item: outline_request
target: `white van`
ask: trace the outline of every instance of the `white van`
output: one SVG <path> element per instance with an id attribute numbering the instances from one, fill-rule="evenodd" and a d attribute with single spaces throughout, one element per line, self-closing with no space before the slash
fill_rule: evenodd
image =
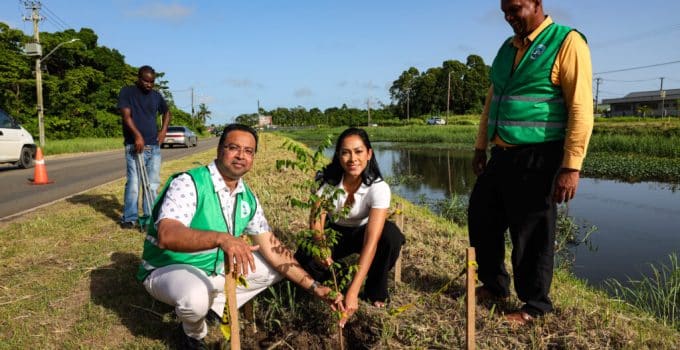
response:
<path id="1" fill-rule="evenodd" d="M 36 147 L 33 138 L 29 132 L 18 124 L 12 117 L 7 114 L 4 110 L 0 109 L 0 163 L 13 163 L 21 168 L 29 168 L 33 166 L 36 151 Z"/>

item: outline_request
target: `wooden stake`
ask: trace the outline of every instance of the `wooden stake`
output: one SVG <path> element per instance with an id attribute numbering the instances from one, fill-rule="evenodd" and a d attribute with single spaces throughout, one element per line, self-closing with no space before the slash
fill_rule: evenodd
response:
<path id="1" fill-rule="evenodd" d="M 231 335 L 230 340 L 230 350 L 240 350 L 240 340 L 238 314 L 238 310 L 236 298 L 236 287 L 237 281 L 236 272 L 232 273 L 225 273 L 225 290 L 227 305 L 229 312 L 229 322 Z M 228 271 L 228 265 L 225 264 L 226 271 Z"/>
<path id="2" fill-rule="evenodd" d="M 466 256 L 467 266 L 467 296 L 466 300 L 467 308 L 467 315 L 466 324 L 467 328 L 466 341 L 466 348 L 469 350 L 475 350 L 475 318 L 476 297 L 475 293 L 476 289 L 476 272 L 475 251 L 474 247 L 468 247 Z"/>
<path id="3" fill-rule="evenodd" d="M 405 233 L 404 226 L 404 222 L 403 207 L 402 203 L 397 203 L 396 206 L 397 213 L 396 218 L 396 224 L 402 233 Z M 395 263 L 394 270 L 395 275 L 394 276 L 395 286 L 402 282 L 401 273 L 402 266 L 401 251 Z"/>
<path id="4" fill-rule="evenodd" d="M 251 298 L 251 300 L 244 304 L 243 306 L 243 310 L 245 319 L 249 322 L 250 326 L 250 328 L 253 334 L 257 333 L 257 327 L 255 321 L 253 300 Z"/>

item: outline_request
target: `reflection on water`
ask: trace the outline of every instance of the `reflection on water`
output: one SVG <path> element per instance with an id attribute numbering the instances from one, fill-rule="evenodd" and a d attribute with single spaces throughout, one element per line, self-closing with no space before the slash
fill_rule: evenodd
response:
<path id="1" fill-rule="evenodd" d="M 606 180 L 582 179 L 576 197 L 569 205 L 569 214 L 582 224 L 595 225 L 599 229 L 590 237 L 596 251 L 590 251 L 582 246 L 575 250 L 575 259 L 574 274 L 598 285 L 606 278 L 616 278 L 624 282 L 628 276 L 638 278 L 640 273 L 648 270 L 648 263 L 666 263 L 669 254 L 680 252 L 680 192 L 671 187 L 656 183 L 642 183 L 632 184 Z M 451 194 L 468 195 L 476 179 L 471 168 L 471 152 L 441 149 L 399 149 L 396 144 L 374 143 L 375 153 L 384 176 L 408 177 L 419 176 L 419 180 L 407 182 L 393 187 L 393 192 L 417 204 L 425 199 L 429 202 L 450 198 Z"/>

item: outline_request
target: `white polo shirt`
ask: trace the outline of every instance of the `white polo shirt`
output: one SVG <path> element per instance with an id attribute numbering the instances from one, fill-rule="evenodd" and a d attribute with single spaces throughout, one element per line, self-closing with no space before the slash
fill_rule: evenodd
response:
<path id="1" fill-rule="evenodd" d="M 157 225 L 160 220 L 167 218 L 178 220 L 188 228 L 196 211 L 196 193 L 195 186 L 191 177 L 187 174 L 182 174 L 173 180 L 169 186 L 159 212 L 158 218 L 155 224 Z M 228 232 L 232 232 L 233 225 L 234 209 L 237 193 L 245 191 L 245 187 L 241 178 L 238 183 L 233 192 L 228 189 L 213 160 L 208 166 L 212 183 L 215 191 L 219 197 L 222 211 L 227 221 Z M 253 235 L 271 231 L 259 201 L 256 196 L 257 209 L 254 216 L 245 228 L 244 233 Z"/>
<path id="2" fill-rule="evenodd" d="M 364 225 L 368 223 L 368 217 L 370 209 L 374 208 L 379 209 L 386 209 L 390 207 L 391 195 L 391 191 L 389 186 L 383 179 L 379 179 L 371 185 L 367 187 L 363 182 L 354 195 L 354 203 L 347 218 L 339 218 L 333 221 L 339 225 L 349 227 L 356 227 Z M 343 184 L 342 178 L 336 187 L 344 190 L 345 194 L 339 196 L 334 203 L 335 208 L 332 214 L 336 217 L 338 213 L 342 211 L 345 202 L 347 198 L 347 191 L 342 184 Z M 332 185 L 324 184 L 316 194 L 321 195 L 325 187 Z"/>

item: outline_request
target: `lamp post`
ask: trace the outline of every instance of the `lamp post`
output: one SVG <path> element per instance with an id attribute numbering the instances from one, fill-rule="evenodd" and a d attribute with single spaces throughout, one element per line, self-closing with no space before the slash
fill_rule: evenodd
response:
<path id="1" fill-rule="evenodd" d="M 75 38 L 68 41 L 59 44 L 46 55 L 43 57 L 38 56 L 35 61 L 36 81 L 36 86 L 38 115 L 39 133 L 39 141 L 40 147 L 44 147 L 45 142 L 44 127 L 43 99 L 42 84 L 42 72 L 41 67 L 43 62 L 52 54 L 59 48 L 63 45 L 74 42 L 80 39 Z"/>

